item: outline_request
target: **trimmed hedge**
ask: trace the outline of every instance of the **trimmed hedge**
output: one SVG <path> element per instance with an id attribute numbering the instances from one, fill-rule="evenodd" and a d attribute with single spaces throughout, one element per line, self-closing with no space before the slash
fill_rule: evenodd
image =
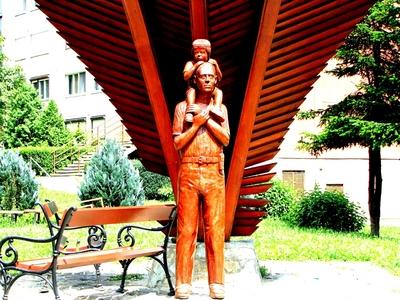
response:
<path id="1" fill-rule="evenodd" d="M 29 146 L 27 147 L 23 147 L 16 149 L 24 159 L 26 161 L 31 163 L 33 169 L 37 175 L 41 176 L 45 175 L 44 171 L 36 165 L 38 164 L 49 174 L 54 172 L 54 157 L 60 156 L 64 157 L 69 156 L 65 159 L 56 163 L 55 170 L 60 169 L 66 166 L 72 162 L 78 159 L 78 154 L 82 155 L 94 149 L 93 147 L 85 146 L 86 147 L 78 146 L 60 147 L 38 146 L 39 147 Z"/>

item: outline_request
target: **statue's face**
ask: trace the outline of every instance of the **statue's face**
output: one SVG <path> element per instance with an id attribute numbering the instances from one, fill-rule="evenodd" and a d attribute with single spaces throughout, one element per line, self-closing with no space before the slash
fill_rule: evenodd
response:
<path id="1" fill-rule="evenodd" d="M 195 61 L 202 61 L 206 62 L 208 59 L 208 54 L 206 50 L 207 49 L 201 48 L 194 48 L 193 52 Z"/>
<path id="2" fill-rule="evenodd" d="M 204 63 L 197 69 L 196 76 L 196 83 L 199 90 L 203 92 L 213 92 L 215 88 L 217 78 L 215 68 L 212 64 L 208 63 Z"/>

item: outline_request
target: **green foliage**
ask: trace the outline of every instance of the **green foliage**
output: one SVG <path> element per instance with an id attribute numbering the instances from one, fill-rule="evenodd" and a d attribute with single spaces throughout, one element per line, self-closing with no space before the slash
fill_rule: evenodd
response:
<path id="1" fill-rule="evenodd" d="M 18 151 L 23 158 L 27 161 L 30 161 L 33 169 L 37 175 L 46 175 L 42 168 L 49 174 L 53 172 L 66 166 L 79 158 L 79 156 L 93 150 L 93 147 L 84 147 L 78 146 L 72 145 L 74 146 L 53 147 L 45 146 L 34 146 L 22 147 L 18 148 Z"/>
<path id="2" fill-rule="evenodd" d="M 120 145 L 114 140 L 106 140 L 100 151 L 93 156 L 86 170 L 83 181 L 80 186 L 78 194 L 80 199 L 84 200 L 93 198 L 102 197 L 105 205 L 109 206 L 130 205 L 137 205 L 143 203 L 144 197 L 142 182 L 138 172 L 124 155 Z"/>
<path id="3" fill-rule="evenodd" d="M 34 173 L 29 165 L 17 154 L 9 150 L 0 150 L 0 208 L 4 210 L 9 210 L 16 209 L 21 210 L 33 208 L 37 199 L 38 191 L 38 183 L 36 182 Z"/>
<path id="4" fill-rule="evenodd" d="M 364 227 L 366 219 L 358 205 L 350 201 L 343 193 L 336 191 L 321 191 L 320 187 L 315 187 L 312 191 L 304 194 L 304 195 L 293 209 L 293 217 L 292 221 L 297 225 L 301 227 L 322 228 L 331 229 L 337 231 L 352 232 L 359 231 Z"/>
<path id="5" fill-rule="evenodd" d="M 271 188 L 269 188 L 267 192 L 256 195 L 256 198 L 261 199 L 265 199 L 269 200 L 269 204 L 267 206 L 268 216 L 275 217 L 285 220 L 289 217 L 290 212 L 297 199 L 297 195 L 295 190 L 291 187 L 280 180 L 274 180 Z"/>
<path id="6" fill-rule="evenodd" d="M 344 100 L 321 111 L 312 111 L 301 113 L 302 118 L 311 119 L 320 116 L 320 126 L 324 129 L 318 134 L 306 133 L 300 142 L 300 147 L 307 150 L 316 155 L 331 149 L 341 149 L 356 145 L 367 147 L 377 150 L 383 147 L 400 143 L 400 58 L 399 54 L 400 40 L 400 7 L 397 0 L 380 0 L 370 10 L 368 15 L 354 30 L 336 54 L 339 63 L 331 73 L 338 77 L 358 75 L 361 79 L 357 92 L 347 96 Z"/>
<path id="7" fill-rule="evenodd" d="M 37 96 L 37 92 L 31 85 L 24 81 L 15 86 L 13 90 L 9 92 L 5 119 L 4 136 L 3 135 L 5 148 L 14 148 L 26 145 L 32 145 L 38 137 L 36 129 L 36 124 L 39 117 L 42 106 L 41 101 Z"/>
<path id="8" fill-rule="evenodd" d="M 342 149 L 357 145 L 369 148 L 369 166 L 369 175 L 368 200 L 372 235 L 379 236 L 379 225 L 382 182 L 380 160 L 380 151 L 382 147 L 400 144 L 400 58 L 399 54 L 400 42 L 400 6 L 397 0 L 379 0 L 372 6 L 364 20 L 356 26 L 336 55 L 339 62 L 336 67 L 331 73 L 338 77 L 352 76 L 356 75 L 361 79 L 356 92 L 347 96 L 344 100 L 321 111 L 312 111 L 302 114 L 301 118 L 313 118 L 319 115 L 322 130 L 319 134 L 307 133 L 301 138 L 299 146 L 315 155 L 331 149 Z"/>
<path id="9" fill-rule="evenodd" d="M 59 114 L 58 108 L 54 100 L 51 100 L 41 114 L 37 122 L 37 131 L 38 139 L 36 144 L 41 144 L 51 146 L 60 146 L 66 144 L 70 139 L 71 134 L 65 125 L 64 120 L 60 113 Z"/>
<path id="10" fill-rule="evenodd" d="M 2 51 L 1 45 L 4 38 L 0 37 L 0 144 L 7 148 L 14 148 L 24 146 L 39 145 L 43 144 L 53 146 L 58 146 L 62 145 L 68 141 L 70 133 L 65 127 L 63 120 L 54 101 L 50 101 L 49 105 L 43 110 L 43 106 L 36 90 L 26 79 L 21 68 L 8 66 L 6 57 Z"/>
<path id="11" fill-rule="evenodd" d="M 158 174 L 153 172 L 147 171 L 145 167 L 141 163 L 139 160 L 134 160 L 133 164 L 139 171 L 140 176 L 143 182 L 144 192 L 146 199 L 153 200 L 160 200 L 165 201 L 173 197 L 172 192 L 172 187 L 169 193 L 168 190 L 171 186 L 169 177 Z"/>

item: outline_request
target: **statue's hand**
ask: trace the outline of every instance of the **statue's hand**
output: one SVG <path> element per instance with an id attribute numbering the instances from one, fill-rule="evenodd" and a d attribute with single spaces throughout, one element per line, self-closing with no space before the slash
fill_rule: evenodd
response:
<path id="1" fill-rule="evenodd" d="M 208 110 L 204 110 L 202 111 L 193 117 L 193 125 L 196 126 L 200 127 L 201 126 L 205 123 L 206 123 L 209 118 L 210 118 Z"/>
<path id="2" fill-rule="evenodd" d="M 217 63 L 215 59 L 210 58 L 208 62 L 212 64 L 216 65 Z"/>
<path id="3" fill-rule="evenodd" d="M 196 115 L 202 112 L 202 110 L 198 104 L 190 104 L 187 108 L 186 112 L 191 114 Z"/>

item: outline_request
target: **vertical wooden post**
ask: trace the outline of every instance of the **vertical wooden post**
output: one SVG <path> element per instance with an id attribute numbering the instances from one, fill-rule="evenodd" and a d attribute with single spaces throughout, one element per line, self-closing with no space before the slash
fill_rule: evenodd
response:
<path id="1" fill-rule="evenodd" d="M 208 26 L 207 9 L 206 0 L 191 0 L 190 3 L 190 16 L 191 26 L 192 38 L 193 40 L 197 39 L 202 38 L 208 39 Z"/>
<path id="2" fill-rule="evenodd" d="M 129 25 L 134 45 L 136 50 L 146 86 L 160 140 L 171 182 L 175 195 L 177 195 L 177 182 L 179 163 L 179 157 L 174 145 L 172 135 L 172 123 L 169 114 L 156 62 L 146 26 L 139 2 L 139 0 L 122 0 L 122 1 Z"/>
<path id="3" fill-rule="evenodd" d="M 240 189 L 245 165 L 252 132 L 254 126 L 257 106 L 260 96 L 264 74 L 266 70 L 269 55 L 278 15 L 281 4 L 281 0 L 265 0 L 260 22 L 258 35 L 256 43 L 244 98 L 242 111 L 239 123 L 235 145 L 233 149 L 231 164 L 227 180 L 226 191 L 226 222 L 225 237 L 227 241 L 230 238 L 237 204 L 240 193 Z"/>

